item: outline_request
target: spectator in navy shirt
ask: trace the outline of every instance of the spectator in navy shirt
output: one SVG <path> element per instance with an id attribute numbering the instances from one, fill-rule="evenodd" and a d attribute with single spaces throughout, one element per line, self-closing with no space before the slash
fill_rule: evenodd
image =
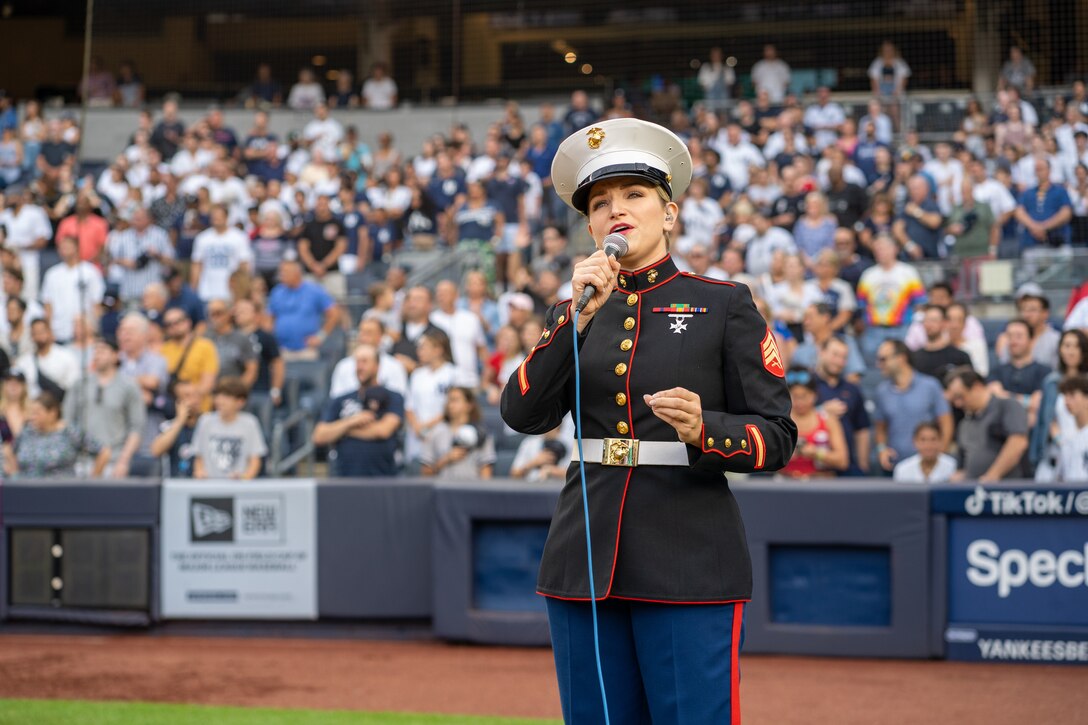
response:
<path id="1" fill-rule="evenodd" d="M 705 169 L 704 177 L 707 181 L 709 197 L 719 202 L 723 209 L 728 208 L 732 200 L 733 189 L 728 176 L 720 167 L 720 155 L 715 149 L 707 148 L 703 152 L 703 158 Z"/>
<path id="2" fill-rule="evenodd" d="M 1034 361 L 1032 340 L 1034 332 L 1029 323 L 1021 317 L 1008 322 L 1005 331 L 1009 361 L 994 368 L 989 377 L 989 389 L 998 396 L 1015 398 L 1028 413 L 1029 426 L 1033 425 L 1041 399 L 1041 393 L 1043 382 L 1052 371 L 1050 367 Z"/>
<path id="3" fill-rule="evenodd" d="M 434 206 L 438 214 L 440 234 L 448 241 L 456 238 L 455 230 L 452 225 L 452 217 L 451 210 L 457 208 L 464 200 L 466 193 L 466 189 L 463 171 L 456 167 L 448 154 L 443 152 L 436 155 L 436 172 L 426 186 L 426 194 Z"/>
<path id="4" fill-rule="evenodd" d="M 176 401 L 172 406 L 174 410 L 173 420 L 164 421 L 160 426 L 160 431 L 149 447 L 151 455 L 157 457 L 169 454 L 169 476 L 177 478 L 193 478 L 193 459 L 196 452 L 192 442 L 197 422 L 201 415 L 203 395 L 199 387 L 195 383 L 179 380 L 174 385 L 171 393 Z"/>
<path id="5" fill-rule="evenodd" d="M 169 295 L 166 305 L 166 309 L 177 308 L 185 312 L 195 327 L 205 319 L 204 304 L 194 290 L 185 282 L 184 278 L 178 270 L 172 267 L 164 274 L 164 282 Z"/>
<path id="6" fill-rule="evenodd" d="M 582 90 L 577 90 L 572 93 L 570 108 L 564 119 L 564 124 L 568 135 L 588 126 L 598 121 L 598 115 L 590 105 L 586 92 Z"/>
<path id="7" fill-rule="evenodd" d="M 843 338 L 832 336 L 824 341 L 818 354 L 815 374 L 817 393 L 817 404 L 826 412 L 836 416 L 841 422 L 848 447 L 850 463 L 843 475 L 863 476 L 870 469 L 871 421 L 865 407 L 865 399 L 860 387 L 844 378 L 844 374 L 849 354 L 849 347 Z"/>
<path id="8" fill-rule="evenodd" d="M 1038 186 L 1026 190 L 1021 196 L 1014 217 L 1021 223 L 1020 244 L 1021 251 L 1037 246 L 1050 247 L 1069 246 L 1071 238 L 1072 203 L 1064 187 L 1053 185 L 1050 180 L 1050 162 L 1044 158 L 1037 158 L 1034 165 Z"/>
<path id="9" fill-rule="evenodd" d="M 936 259 L 940 257 L 940 230 L 943 223 L 943 218 L 931 192 L 931 186 L 924 176 L 916 174 L 908 181 L 908 198 L 901 213 L 893 224 L 892 231 L 894 237 L 907 257 L 911 259 Z"/>
<path id="10" fill-rule="evenodd" d="M 178 106 L 176 100 L 165 100 L 162 107 L 162 117 L 153 130 L 150 140 L 151 145 L 159 151 L 164 162 L 169 162 L 178 150 L 182 138 L 185 132 L 185 126 L 177 117 Z"/>
<path id="11" fill-rule="evenodd" d="M 869 120 L 862 128 L 862 133 L 853 153 L 853 162 L 866 177 L 867 184 L 872 184 L 880 175 L 877 168 L 877 154 L 879 149 L 888 149 L 886 145 L 875 138 L 875 123 Z"/>
<path id="12" fill-rule="evenodd" d="M 523 243 L 527 246 L 530 239 L 530 231 L 526 220 L 524 204 L 524 195 L 528 187 L 527 182 L 510 173 L 511 156 L 505 153 L 498 158 L 494 174 L 484 185 L 488 199 L 501 212 L 504 222 L 496 249 L 496 279 L 504 288 L 507 280 L 508 259 L 519 251 L 519 243 Z"/>
<path id="13" fill-rule="evenodd" d="M 211 138 L 215 144 L 224 147 L 230 156 L 234 156 L 238 145 L 237 137 L 233 129 L 225 125 L 223 115 L 221 110 L 216 108 L 211 110 L 208 115 L 206 121 Z"/>
<path id="14" fill-rule="evenodd" d="M 257 76 L 249 86 L 243 90 L 244 102 L 247 108 L 262 104 L 269 104 L 273 106 L 282 106 L 283 98 L 282 85 L 272 77 L 271 68 L 268 63 L 260 63 L 257 70 Z"/>
<path id="15" fill-rule="evenodd" d="M 330 462 L 335 462 L 335 475 L 343 477 L 395 476 L 396 472 L 395 456 L 397 448 L 397 434 L 404 419 L 404 398 L 399 394 L 377 384 L 380 361 L 379 349 L 371 345 L 361 344 L 356 347 L 353 355 L 359 382 L 359 389 L 329 400 L 313 433 L 313 444 L 335 446 L 329 456 Z"/>
<path id="16" fill-rule="evenodd" d="M 268 164 L 270 157 L 269 148 L 278 153 L 278 137 L 268 129 L 268 113 L 262 110 L 254 113 L 254 125 L 245 138 L 242 154 L 248 173 L 264 179 L 268 178 Z"/>

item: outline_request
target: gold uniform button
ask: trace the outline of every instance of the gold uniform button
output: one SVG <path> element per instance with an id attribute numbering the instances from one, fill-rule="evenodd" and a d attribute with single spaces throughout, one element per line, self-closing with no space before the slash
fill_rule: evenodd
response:
<path id="1" fill-rule="evenodd" d="M 747 444 L 746 440 L 742 440 L 740 445 L 741 445 L 742 448 L 747 448 Z"/>
<path id="2" fill-rule="evenodd" d="M 632 306 L 636 305 L 638 301 L 638 295 L 632 292 L 627 299 L 627 305 Z"/>
<path id="3" fill-rule="evenodd" d="M 713 447 L 714 443 L 714 439 L 713 437 L 709 437 L 706 439 L 706 443 L 707 447 Z"/>
<path id="4" fill-rule="evenodd" d="M 627 370 L 627 365 L 624 363 L 620 363 L 615 366 L 615 373 L 617 376 L 621 376 L 625 374 Z"/>
<path id="5" fill-rule="evenodd" d="M 629 427 L 627 423 L 623 421 L 617 422 L 616 428 L 617 432 L 622 435 L 626 435 L 629 431 Z"/>
<path id="6" fill-rule="evenodd" d="M 542 334 L 543 339 L 545 339 L 545 340 L 549 338 L 551 334 L 549 330 L 544 330 Z"/>
<path id="7" fill-rule="evenodd" d="M 625 352 L 630 350 L 633 346 L 632 340 L 628 339 L 624 339 L 620 345 L 620 349 Z"/>
<path id="8" fill-rule="evenodd" d="M 727 449 L 731 447 L 732 443 L 731 439 L 727 438 L 724 442 L 724 447 L 727 448 Z"/>
<path id="9" fill-rule="evenodd" d="M 557 321 L 559 325 L 562 325 L 565 321 L 566 320 L 565 315 L 560 315 L 560 316 Z"/>
<path id="10" fill-rule="evenodd" d="M 627 401 L 627 397 L 623 392 L 617 393 L 615 397 L 615 401 L 617 405 L 622 406 L 626 405 Z"/>
<path id="11" fill-rule="evenodd" d="M 627 317 L 624 322 L 624 327 L 626 330 L 630 330 L 634 328 L 635 324 L 635 319 L 632 317 Z"/>

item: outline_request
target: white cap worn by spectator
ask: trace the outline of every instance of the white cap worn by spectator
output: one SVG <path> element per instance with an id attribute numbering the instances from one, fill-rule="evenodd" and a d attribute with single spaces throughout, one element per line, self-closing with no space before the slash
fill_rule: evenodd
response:
<path id="1" fill-rule="evenodd" d="M 1019 286 L 1015 293 L 1015 299 L 1019 300 L 1025 297 L 1033 297 L 1042 298 L 1046 297 L 1043 289 L 1038 283 L 1032 282 L 1027 282 Z"/>

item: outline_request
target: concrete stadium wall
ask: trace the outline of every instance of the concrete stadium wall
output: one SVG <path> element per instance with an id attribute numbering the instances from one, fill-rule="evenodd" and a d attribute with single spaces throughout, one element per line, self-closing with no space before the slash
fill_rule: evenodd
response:
<path id="1" fill-rule="evenodd" d="M 489 125 L 501 120 L 505 111 L 502 104 L 491 105 L 414 107 L 407 105 L 385 112 L 358 110 L 334 110 L 331 115 L 346 127 L 352 125 L 357 127 L 361 139 L 376 150 L 378 136 L 385 131 L 393 134 L 396 146 L 407 158 L 417 153 L 423 141 L 437 133 L 448 134 L 451 127 L 457 124 L 466 124 L 475 140 L 482 141 Z M 83 137 L 82 160 L 111 161 L 127 147 L 131 135 L 138 127 L 139 110 L 134 109 L 89 109 Z M 275 109 L 270 112 L 270 129 L 283 141 L 290 130 L 301 131 L 313 114 L 285 109 Z M 241 142 L 252 126 L 254 111 L 241 109 L 224 109 L 225 124 L 235 131 Z M 179 110 L 179 116 L 187 126 L 204 118 L 208 108 L 185 107 Z M 539 116 L 539 106 L 521 106 L 526 124 L 534 123 Z M 47 118 L 57 115 L 55 110 L 46 110 Z"/>

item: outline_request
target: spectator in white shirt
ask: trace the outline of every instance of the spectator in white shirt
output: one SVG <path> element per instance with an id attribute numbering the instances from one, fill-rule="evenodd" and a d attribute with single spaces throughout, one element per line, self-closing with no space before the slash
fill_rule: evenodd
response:
<path id="1" fill-rule="evenodd" d="M 1059 384 L 1059 391 L 1064 398 L 1065 405 L 1070 415 L 1061 419 L 1062 427 L 1057 438 L 1059 449 L 1057 479 L 1064 483 L 1088 483 L 1088 378 L 1081 376 L 1073 376 L 1065 379 Z"/>
<path id="2" fill-rule="evenodd" d="M 41 298 L 55 338 L 65 344 L 73 339 L 73 324 L 76 317 L 81 314 L 92 320 L 97 319 L 97 311 L 105 292 L 105 283 L 97 266 L 79 259 L 78 242 L 75 237 L 66 236 L 58 240 L 57 248 L 62 262 L 48 269 L 43 280 Z"/>
<path id="3" fill-rule="evenodd" d="M 405 403 L 408 431 L 405 442 L 405 458 L 410 462 L 416 460 L 421 452 L 422 440 L 443 418 L 446 393 L 458 383 L 458 372 L 452 361 L 452 353 L 448 336 L 442 331 L 436 328 L 423 332 L 417 344 L 418 365 L 409 376 L 409 388 Z"/>
<path id="4" fill-rule="evenodd" d="M 776 252 L 782 252 L 789 255 L 796 254 L 798 250 L 793 236 L 785 229 L 772 225 L 770 221 L 765 215 L 757 213 L 752 216 L 751 221 L 756 233 L 747 243 L 745 248 L 746 272 L 750 275 L 758 277 L 770 271 L 772 258 Z"/>
<path id="5" fill-rule="evenodd" d="M 165 265 L 169 265 L 175 257 L 175 251 L 166 231 L 160 227 L 152 224 L 149 212 L 143 206 L 134 210 L 129 228 L 111 233 L 107 246 L 111 262 L 108 273 L 112 282 L 120 283 L 120 298 L 126 302 L 140 299 L 146 286 L 161 281 L 165 270 Z"/>
<path id="6" fill-rule="evenodd" d="M 193 174 L 203 173 L 211 162 L 216 158 L 212 150 L 201 147 L 198 136 L 195 132 L 188 132 L 183 138 L 183 146 L 172 158 L 169 165 L 171 173 L 179 179 L 188 177 Z"/>
<path id="7" fill-rule="evenodd" d="M 937 183 L 937 202 L 942 214 L 947 217 L 951 214 L 953 207 L 962 202 L 962 185 L 964 170 L 961 162 L 953 157 L 951 145 L 945 141 L 935 145 L 935 158 L 925 164 L 923 170 Z"/>
<path id="8" fill-rule="evenodd" d="M 375 63 L 370 77 L 365 81 L 362 87 L 362 98 L 364 106 L 372 110 L 389 110 L 395 108 L 398 102 L 398 88 L 394 80 L 388 76 L 388 70 L 384 63 Z"/>
<path id="9" fill-rule="evenodd" d="M 474 387 L 479 385 L 481 361 L 487 359 L 486 335 L 479 317 L 471 311 L 457 308 L 458 289 L 455 283 L 445 279 L 437 284 L 435 290 L 436 309 L 430 313 L 430 321 L 448 335 L 453 355 L 453 362 L 459 373 L 459 384 Z"/>
<path id="10" fill-rule="evenodd" d="M 760 167 L 766 166 L 766 161 L 758 149 L 743 137 L 741 127 L 735 123 L 731 123 L 726 128 L 724 141 L 720 135 L 708 143 L 719 155 L 721 159 L 721 168 L 729 178 L 730 183 L 734 189 L 743 189 L 748 186 L 750 174 L 749 168 L 753 166 Z"/>
<path id="11" fill-rule="evenodd" d="M 121 207 L 129 196 L 130 186 L 126 174 L 129 164 L 123 155 L 117 157 L 111 165 L 101 173 L 95 188 L 99 195 L 108 200 L 111 206 L 115 208 Z"/>
<path id="12" fill-rule="evenodd" d="M 867 114 L 861 118 L 858 124 L 863 140 L 868 140 L 865 130 L 871 122 L 874 127 L 873 138 L 876 142 L 890 146 L 893 140 L 894 132 L 892 120 L 884 111 L 881 103 L 877 98 L 869 101 Z"/>
<path id="13" fill-rule="evenodd" d="M 313 71 L 307 67 L 299 70 L 298 81 L 290 90 L 287 101 L 287 107 L 296 110 L 311 110 L 324 103 L 326 99 L 324 90 L 320 83 L 316 82 Z"/>
<path id="14" fill-rule="evenodd" d="M 37 299 L 39 291 L 40 271 L 40 250 L 44 248 L 53 235 L 53 229 L 45 210 L 34 203 L 33 192 L 27 187 L 11 187 L 9 191 L 8 198 L 12 206 L 0 213 L 0 224 L 6 232 L 6 245 L 18 252 L 24 278 L 24 299 L 29 300 Z"/>
<path id="15" fill-rule="evenodd" d="M 817 91 L 817 102 L 807 108 L 804 114 L 804 125 L 814 131 L 816 149 L 820 151 L 835 142 L 846 119 L 846 115 L 840 104 L 831 101 L 830 89 L 822 85 Z"/>
<path id="16" fill-rule="evenodd" d="M 402 363 L 396 357 L 380 351 L 377 384 L 406 397 L 408 390 L 408 376 Z M 358 389 L 359 385 L 354 353 L 338 362 L 331 376 L 329 398 L 336 398 Z M 369 345 L 381 351 L 385 329 L 381 320 L 375 317 L 366 317 L 359 322 L 356 346 Z"/>
<path id="17" fill-rule="evenodd" d="M 44 319 L 36 319 L 31 322 L 31 336 L 35 349 L 26 353 L 19 358 L 14 367 L 23 373 L 27 382 L 31 397 L 36 397 L 42 390 L 42 382 L 39 377 L 39 372 L 64 391 L 70 389 L 81 377 L 81 366 L 78 356 L 69 349 L 55 342 L 49 323 Z"/>
<path id="18" fill-rule="evenodd" d="M 933 422 L 923 422 L 916 427 L 913 436 L 913 440 L 917 453 L 897 463 L 893 472 L 893 478 L 896 482 L 926 484 L 948 483 L 957 469 L 956 459 L 941 451 L 941 436 L 939 427 Z"/>
<path id="19" fill-rule="evenodd" d="M 781 103 L 784 99 L 790 83 L 791 72 L 789 65 L 778 57 L 776 47 L 772 44 L 765 44 L 763 51 L 763 58 L 752 66 L 751 73 L 751 79 L 757 91 L 766 90 L 772 103 Z"/>
<path id="20" fill-rule="evenodd" d="M 1015 213 L 1017 206 L 1017 201 L 1011 192 L 999 181 L 987 175 L 985 164 L 980 160 L 973 160 L 968 165 L 968 172 L 974 184 L 973 196 L 976 202 L 989 205 L 995 217 L 991 239 L 991 246 L 996 246 L 1001 234 L 1001 229 Z"/>
<path id="21" fill-rule="evenodd" d="M 725 215 L 718 201 L 707 196 L 708 186 L 706 179 L 698 177 L 691 182 L 688 193 L 681 206 L 680 215 L 684 238 L 689 242 L 685 245 L 678 243 L 677 249 L 681 254 L 686 253 L 692 244 L 701 244 L 712 248 L 715 244 L 725 219 Z"/>
<path id="22" fill-rule="evenodd" d="M 726 108 L 731 92 L 736 80 L 735 69 L 723 61 L 723 53 L 721 47 L 712 47 L 710 51 L 710 60 L 700 66 L 697 81 L 703 91 L 703 98 L 711 110 L 720 111 Z"/>
<path id="23" fill-rule="evenodd" d="M 221 204 L 215 204 L 210 213 L 212 226 L 196 236 L 193 247 L 190 283 L 204 302 L 213 299 L 232 299 L 231 276 L 237 272 L 248 273 L 252 255 L 248 239 L 242 231 L 227 224 L 228 210 Z"/>
<path id="24" fill-rule="evenodd" d="M 873 94 L 885 98 L 897 97 L 904 94 L 908 78 L 912 75 L 908 64 L 903 60 L 894 44 L 889 41 L 884 41 L 881 46 L 879 55 L 870 64 L 867 75 L 869 77 Z"/>
<path id="25" fill-rule="evenodd" d="M 339 157 L 339 145 L 344 136 L 344 129 L 340 122 L 330 117 L 328 106 L 324 103 L 320 103 L 314 109 L 314 118 L 305 125 L 302 134 L 303 139 L 309 144 L 311 151 L 319 150 L 325 159 L 335 159 Z"/>

